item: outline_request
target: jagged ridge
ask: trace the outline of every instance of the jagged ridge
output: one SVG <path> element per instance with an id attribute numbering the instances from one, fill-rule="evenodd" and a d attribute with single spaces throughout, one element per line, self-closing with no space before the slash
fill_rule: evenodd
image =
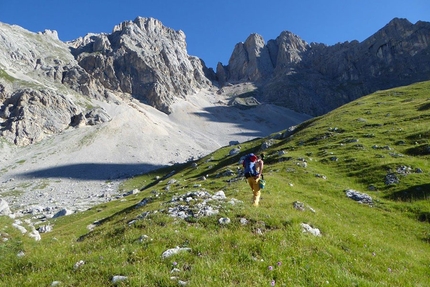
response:
<path id="1" fill-rule="evenodd" d="M 230 58 L 228 65 L 224 67 L 220 62 L 217 67 L 217 74 L 220 84 L 250 81 L 258 83 L 260 88 L 259 99 L 264 101 L 273 103 L 315 116 L 324 114 L 333 109 L 362 96 L 378 90 L 399 86 L 430 79 L 430 23 L 420 21 L 412 25 L 408 20 L 395 18 L 383 28 L 362 42 L 355 41 L 336 44 L 332 46 L 316 43 L 307 43 L 291 32 L 283 31 L 276 40 L 269 40 L 266 45 L 261 35 L 251 34 L 244 43 L 237 44 Z"/>

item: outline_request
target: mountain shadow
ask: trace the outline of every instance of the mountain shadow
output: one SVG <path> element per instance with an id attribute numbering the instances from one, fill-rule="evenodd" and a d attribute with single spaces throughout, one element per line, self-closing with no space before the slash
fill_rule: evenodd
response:
<path id="1" fill-rule="evenodd" d="M 109 163 L 108 164 L 102 163 L 80 163 L 78 164 L 72 164 L 37 170 L 25 173 L 17 174 L 17 176 L 21 176 L 27 178 L 68 178 L 78 180 L 98 180 L 102 181 L 120 179 L 125 179 L 136 175 L 141 174 L 163 167 L 162 165 L 142 164 L 131 164 Z"/>
<path id="2" fill-rule="evenodd" d="M 255 138 L 265 137 L 272 133 L 278 132 L 299 124 L 311 118 L 312 117 L 305 114 L 297 113 L 291 110 L 281 107 L 268 104 L 260 104 L 253 106 L 246 106 L 245 108 L 241 106 L 221 106 L 205 108 L 203 112 L 196 112 L 194 114 L 213 122 L 236 124 L 236 126 L 243 129 L 245 131 L 235 134 L 237 135 Z"/>
<path id="3" fill-rule="evenodd" d="M 413 186 L 412 186 L 404 190 L 398 191 L 387 196 L 385 197 L 392 200 L 409 201 L 426 200 L 430 199 L 430 183 L 426 184 L 419 185 Z"/>

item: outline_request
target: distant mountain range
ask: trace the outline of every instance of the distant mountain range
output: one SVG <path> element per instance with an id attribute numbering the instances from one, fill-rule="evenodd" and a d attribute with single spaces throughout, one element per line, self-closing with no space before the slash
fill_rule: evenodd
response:
<path id="1" fill-rule="evenodd" d="M 428 286 L 430 208 L 429 157 L 430 81 L 376 93 L 338 108 L 344 104 L 375 91 L 430 79 L 430 23 L 395 19 L 363 42 L 354 41 L 330 46 L 314 43 L 309 44 L 287 30 L 276 39 L 265 42 L 261 36 L 254 34 L 235 46 L 228 64 L 218 64 L 216 71 L 205 66 L 204 61 L 187 53 L 184 33 L 166 27 L 156 19 L 139 17 L 116 25 L 111 34 L 91 34 L 67 43 L 60 41 L 55 31 L 32 33 L 21 27 L 0 23 L 0 213 L 16 219 L 1 218 L 1 269 L 3 286 L 87 285 L 138 285 L 275 286 Z M 260 207 L 255 210 L 248 201 L 252 193 L 241 172 L 239 161 L 244 154 L 266 152 L 264 173 L 267 181 Z M 58 217 L 99 205 L 86 213 L 63 220 Z M 166 260 L 164 253 L 176 256 Z M 28 236 L 41 241 L 34 244 Z"/>
<path id="2" fill-rule="evenodd" d="M 294 110 L 315 116 L 323 114 L 346 103 L 375 91 L 409 84 L 430 79 L 430 23 L 420 21 L 414 24 L 405 19 L 395 18 L 384 27 L 362 42 L 355 41 L 336 44 L 332 46 L 316 43 L 309 44 L 290 32 L 284 31 L 274 40 L 269 40 L 266 44 L 261 36 L 256 34 L 250 35 L 244 43 L 238 43 L 235 47 L 227 66 L 218 64 L 217 71 L 217 79 L 221 85 L 231 82 L 251 81 L 257 83 L 260 89 L 257 97 L 263 101 L 285 106 Z"/>
<path id="3" fill-rule="evenodd" d="M 66 91 L 70 90 L 90 101 L 94 99 L 111 102 L 116 97 L 130 97 L 168 114 L 175 99 L 184 99 L 202 90 L 216 89 L 222 94 L 222 87 L 246 82 L 253 84 L 258 88 L 245 96 L 250 96 L 260 102 L 278 105 L 312 116 L 317 116 L 374 91 L 430 79 L 430 23 L 421 21 L 414 24 L 405 19 L 396 18 L 363 42 L 353 41 L 330 46 L 316 43 L 309 44 L 292 33 L 284 30 L 277 38 L 266 43 L 259 34 L 251 34 L 244 43 L 236 44 L 227 66 L 219 63 L 215 71 L 206 67 L 203 60 L 187 54 L 184 32 L 167 28 L 157 19 L 137 17 L 134 21 L 126 21 L 114 27 L 111 34 L 91 34 L 67 43 L 59 41 L 56 31 L 47 31 L 35 34 L 16 26 L 0 24 L 0 93 L 2 126 L 1 131 L 3 137 L 20 145 L 30 144 L 41 140 L 45 134 L 56 134 L 68 127 L 105 122 L 110 117 L 98 109 L 87 109 L 92 104 L 84 104 Z"/>
<path id="4" fill-rule="evenodd" d="M 237 44 L 227 65 L 218 64 L 216 71 L 206 67 L 204 61 L 187 53 L 184 33 L 166 27 L 156 19 L 139 17 L 115 26 L 111 34 L 90 34 L 70 42 L 62 42 L 55 31 L 32 33 L 18 26 L 0 23 L 0 157 L 2 164 L 0 175 L 1 196 L 8 194 L 7 201 L 15 208 L 23 208 L 30 203 L 48 206 L 75 206 L 92 204 L 106 198 L 100 195 L 115 192 L 120 180 L 167 165 L 196 159 L 226 145 L 235 145 L 239 150 L 241 143 L 256 138 L 278 133 L 373 91 L 430 79 L 430 23 L 420 22 L 413 24 L 403 19 L 394 19 L 379 31 L 361 43 L 357 41 L 329 46 L 314 43 L 308 44 L 290 32 L 282 32 L 278 38 L 265 43 L 261 36 L 253 34 L 243 43 Z"/>

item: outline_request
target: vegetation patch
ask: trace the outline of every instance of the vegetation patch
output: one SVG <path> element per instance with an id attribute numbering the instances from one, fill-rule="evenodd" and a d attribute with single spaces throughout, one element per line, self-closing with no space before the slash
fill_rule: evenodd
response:
<path id="1" fill-rule="evenodd" d="M 428 143 L 428 120 L 422 114 L 428 101 L 429 81 L 410 86 L 378 92 L 341 107 L 325 115 L 305 122 L 287 133 L 242 143 L 238 154 L 230 155 L 231 147 L 224 147 L 196 161 L 167 167 L 131 178 L 120 187 L 122 191 L 139 191 L 119 201 L 114 201 L 96 206 L 85 212 L 48 220 L 54 231 L 42 234 L 42 240 L 37 242 L 14 229 L 8 217 L 0 217 L 0 236 L 8 239 L 0 245 L 0 266 L 2 283 L 6 286 L 49 286 L 56 280 L 67 286 L 179 286 L 427 286 L 430 279 L 428 270 L 430 254 L 429 189 L 430 155 L 424 151 Z M 266 153 L 264 172 L 266 182 L 258 209 L 252 206 L 252 191 L 241 173 L 240 158 L 248 153 Z"/>
<path id="2" fill-rule="evenodd" d="M 12 189 L 14 190 L 5 191 L 1 191 L 0 193 L 1 197 L 16 197 L 20 196 L 25 193 L 23 190 L 19 189 Z"/>
<path id="3" fill-rule="evenodd" d="M 1 69 L 0 70 L 0 78 L 1 78 L 9 82 L 12 82 L 16 80 L 16 79 L 8 74 L 5 70 Z"/>

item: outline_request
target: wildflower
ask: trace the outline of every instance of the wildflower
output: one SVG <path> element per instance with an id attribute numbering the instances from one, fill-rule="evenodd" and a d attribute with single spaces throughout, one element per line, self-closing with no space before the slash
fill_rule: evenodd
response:
<path id="1" fill-rule="evenodd" d="M 275 280 L 272 280 L 271 282 L 271 286 L 275 286 Z"/>
<path id="2" fill-rule="evenodd" d="M 174 263 L 173 261 L 173 265 L 176 266 L 177 264 L 176 260 Z"/>
<path id="3" fill-rule="evenodd" d="M 273 266 L 269 266 L 268 268 L 270 271 L 273 270 Z"/>
<path id="4" fill-rule="evenodd" d="M 276 263 L 278 264 L 276 265 L 281 266 L 282 263 L 280 261 Z"/>

